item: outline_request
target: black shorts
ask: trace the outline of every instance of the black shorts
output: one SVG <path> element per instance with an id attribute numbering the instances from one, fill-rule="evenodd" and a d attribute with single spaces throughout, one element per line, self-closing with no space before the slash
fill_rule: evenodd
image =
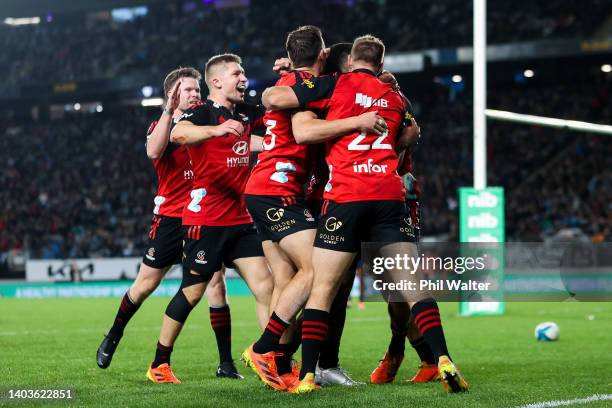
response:
<path id="1" fill-rule="evenodd" d="M 148 247 L 143 258 L 142 263 L 153 268 L 159 269 L 180 263 L 183 250 L 183 239 L 182 218 L 174 217 L 159 216 L 155 215 L 152 219 L 149 231 L 149 242 Z"/>
<path id="2" fill-rule="evenodd" d="M 251 195 L 245 195 L 247 207 L 253 219 L 258 232 L 260 234 L 262 241 L 269 240 L 276 242 L 287 236 L 300 231 L 317 228 L 317 223 L 306 203 L 304 197 L 291 196 L 287 197 L 275 196 Z"/>
<path id="3" fill-rule="evenodd" d="M 418 199 L 410 199 L 406 198 L 406 206 L 409 218 L 408 221 L 409 225 L 413 228 L 413 234 L 415 238 L 415 242 L 419 242 L 420 236 L 420 203 Z"/>
<path id="4" fill-rule="evenodd" d="M 345 203 L 338 203 L 326 200 L 323 205 L 322 212 L 318 225 L 314 246 L 320 248 L 329 249 L 344 252 L 359 252 L 362 242 L 416 242 L 413 227 L 409 224 L 410 220 L 404 202 L 398 201 L 364 201 Z"/>
<path id="5" fill-rule="evenodd" d="M 315 219 L 318 220 L 321 214 L 321 211 L 324 200 L 308 200 L 307 199 L 306 204 Z"/>
<path id="6" fill-rule="evenodd" d="M 230 226 L 185 226 L 184 263 L 184 269 L 199 273 L 203 282 L 211 279 L 214 273 L 220 270 L 223 264 L 227 267 L 233 268 L 235 259 L 259 256 L 263 256 L 262 242 L 255 229 L 253 223 Z"/>

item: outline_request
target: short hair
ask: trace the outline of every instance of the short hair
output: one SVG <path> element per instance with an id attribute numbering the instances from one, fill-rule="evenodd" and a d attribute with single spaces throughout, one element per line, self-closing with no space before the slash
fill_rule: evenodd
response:
<path id="1" fill-rule="evenodd" d="M 181 78 L 193 78 L 200 82 L 202 76 L 198 70 L 192 67 L 179 67 L 168 74 L 165 79 L 163 84 L 164 90 L 164 97 L 169 93 L 176 82 L 178 80 Z"/>
<path id="2" fill-rule="evenodd" d="M 355 61 L 361 61 L 374 66 L 382 64 L 385 52 L 385 47 L 383 42 L 378 38 L 368 34 L 355 39 L 352 46 L 351 53 L 352 59 Z"/>
<path id="3" fill-rule="evenodd" d="M 341 73 L 346 71 L 348 67 L 348 55 L 351 53 L 352 45 L 351 43 L 338 43 L 330 46 L 330 52 L 327 58 L 325 67 L 324 74 L 330 75 L 336 73 Z"/>
<path id="4" fill-rule="evenodd" d="M 311 66 L 316 62 L 318 56 L 324 45 L 321 29 L 312 25 L 306 25 L 298 28 L 288 34 L 286 42 L 286 50 L 289 57 L 293 64 L 295 68 Z"/>
<path id="5" fill-rule="evenodd" d="M 234 62 L 238 64 L 242 64 L 242 59 L 237 55 L 229 53 L 222 54 L 216 55 L 210 58 L 207 62 L 205 68 L 205 82 L 209 85 L 209 81 L 211 73 L 213 67 L 223 64 Z"/>

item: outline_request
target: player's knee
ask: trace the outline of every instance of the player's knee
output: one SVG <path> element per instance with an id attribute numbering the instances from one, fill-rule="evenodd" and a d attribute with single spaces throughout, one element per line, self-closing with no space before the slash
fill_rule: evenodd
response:
<path id="1" fill-rule="evenodd" d="M 274 289 L 274 282 L 271 276 L 259 281 L 254 289 L 254 293 L 257 303 L 269 305 L 271 301 L 272 293 Z"/>
<path id="2" fill-rule="evenodd" d="M 181 323 L 184 323 L 194 306 L 189 302 L 182 289 L 180 289 L 170 302 L 167 307 L 165 314 L 172 319 Z"/>
<path id="3" fill-rule="evenodd" d="M 222 305 L 226 303 L 226 288 L 224 284 L 220 283 L 221 284 L 216 284 L 208 287 L 206 293 L 210 304 L 218 305 Z"/>
<path id="4" fill-rule="evenodd" d="M 151 295 L 160 284 L 160 278 L 154 277 L 147 277 L 146 279 L 142 280 L 138 286 L 137 290 L 139 291 L 140 296 L 146 298 Z"/>

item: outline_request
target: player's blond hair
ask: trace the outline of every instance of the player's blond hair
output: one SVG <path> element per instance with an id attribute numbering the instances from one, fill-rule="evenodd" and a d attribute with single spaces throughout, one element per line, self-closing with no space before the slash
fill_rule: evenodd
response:
<path id="1" fill-rule="evenodd" d="M 209 83 L 213 68 L 219 65 L 234 62 L 238 64 L 242 64 L 242 59 L 237 55 L 229 53 L 224 54 L 216 55 L 210 58 L 206 63 L 204 76 L 206 84 L 210 87 L 212 85 Z"/>
<path id="2" fill-rule="evenodd" d="M 355 39 L 351 51 L 351 56 L 354 61 L 361 61 L 376 67 L 382 65 L 385 52 L 385 44 L 378 38 L 368 34 Z"/>

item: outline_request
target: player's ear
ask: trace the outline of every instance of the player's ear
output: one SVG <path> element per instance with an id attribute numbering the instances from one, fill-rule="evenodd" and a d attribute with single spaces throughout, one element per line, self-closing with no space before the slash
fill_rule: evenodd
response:
<path id="1" fill-rule="evenodd" d="M 353 69 L 353 60 L 352 55 L 349 54 L 348 57 L 347 64 L 348 72 L 352 71 Z"/>
<path id="2" fill-rule="evenodd" d="M 212 78 L 211 79 L 211 85 L 216 89 L 221 89 L 222 87 L 222 83 L 220 78 L 218 77 L 214 77 Z"/>

